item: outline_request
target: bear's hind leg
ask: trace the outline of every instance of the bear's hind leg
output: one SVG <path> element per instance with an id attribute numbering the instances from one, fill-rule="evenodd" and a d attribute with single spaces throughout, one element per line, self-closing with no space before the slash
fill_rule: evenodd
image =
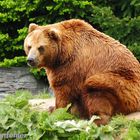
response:
<path id="1" fill-rule="evenodd" d="M 115 97 L 110 93 L 102 92 L 96 91 L 98 92 L 91 93 L 87 93 L 83 94 L 83 100 L 85 107 L 88 112 L 88 117 L 90 118 L 94 115 L 96 115 L 100 117 L 100 119 L 95 120 L 95 123 L 98 125 L 104 124 L 103 125 L 107 124 L 110 119 L 112 115 L 114 115 L 115 110 L 114 109 L 116 108 L 115 105 L 117 103 Z"/>

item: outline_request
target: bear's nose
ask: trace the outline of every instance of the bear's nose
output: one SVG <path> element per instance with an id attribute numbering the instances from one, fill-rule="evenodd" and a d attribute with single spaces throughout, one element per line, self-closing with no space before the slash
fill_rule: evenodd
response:
<path id="1" fill-rule="evenodd" d="M 35 60 L 32 58 L 28 58 L 27 60 L 27 64 L 31 66 L 35 66 Z"/>

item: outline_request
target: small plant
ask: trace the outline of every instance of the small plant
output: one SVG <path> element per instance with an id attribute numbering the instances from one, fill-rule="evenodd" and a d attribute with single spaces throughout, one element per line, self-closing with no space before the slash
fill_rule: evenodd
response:
<path id="1" fill-rule="evenodd" d="M 31 68 L 30 71 L 35 77 L 35 78 L 39 80 L 39 79 L 43 79 L 47 81 L 47 77 L 46 74 L 45 69 L 41 68 L 43 69 Z"/>

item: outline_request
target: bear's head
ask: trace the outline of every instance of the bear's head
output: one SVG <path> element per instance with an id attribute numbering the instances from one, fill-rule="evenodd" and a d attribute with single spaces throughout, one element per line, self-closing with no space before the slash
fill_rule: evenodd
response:
<path id="1" fill-rule="evenodd" d="M 33 23 L 32 22 L 29 26 L 28 34 L 24 42 L 24 49 L 27 55 L 27 61 L 30 66 L 39 67 L 51 67 L 55 68 L 66 64 L 69 63 L 69 64 L 75 60 L 78 55 L 76 54 L 79 53 L 80 55 L 82 49 L 84 45 L 85 44 L 88 46 L 89 40 L 88 42 L 89 35 L 84 31 L 88 31 L 92 30 L 92 26 L 81 20 L 75 19 L 70 19 L 72 20 L 68 20 L 45 26 L 39 26 Z M 87 41 L 84 44 L 83 42 Z"/>
<path id="2" fill-rule="evenodd" d="M 33 67 L 48 67 L 54 64 L 55 64 L 55 62 L 58 58 L 59 46 L 61 41 L 60 31 L 56 28 L 52 26 L 48 25 L 49 26 L 39 26 L 33 23 L 32 22 L 29 26 L 28 34 L 26 38 L 25 39 L 24 44 L 24 48 L 25 52 L 27 55 L 27 61 L 28 65 L 32 66 Z"/>

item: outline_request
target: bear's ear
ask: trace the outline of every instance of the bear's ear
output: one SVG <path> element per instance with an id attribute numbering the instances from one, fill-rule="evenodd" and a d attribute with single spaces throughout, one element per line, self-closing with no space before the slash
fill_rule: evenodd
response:
<path id="1" fill-rule="evenodd" d="M 58 29 L 52 28 L 54 29 L 50 29 L 48 32 L 49 37 L 52 39 L 57 41 L 60 40 L 60 33 Z"/>
<path id="2" fill-rule="evenodd" d="M 32 32 L 34 30 L 38 27 L 38 25 L 34 23 L 31 23 L 29 26 L 28 33 Z"/>

